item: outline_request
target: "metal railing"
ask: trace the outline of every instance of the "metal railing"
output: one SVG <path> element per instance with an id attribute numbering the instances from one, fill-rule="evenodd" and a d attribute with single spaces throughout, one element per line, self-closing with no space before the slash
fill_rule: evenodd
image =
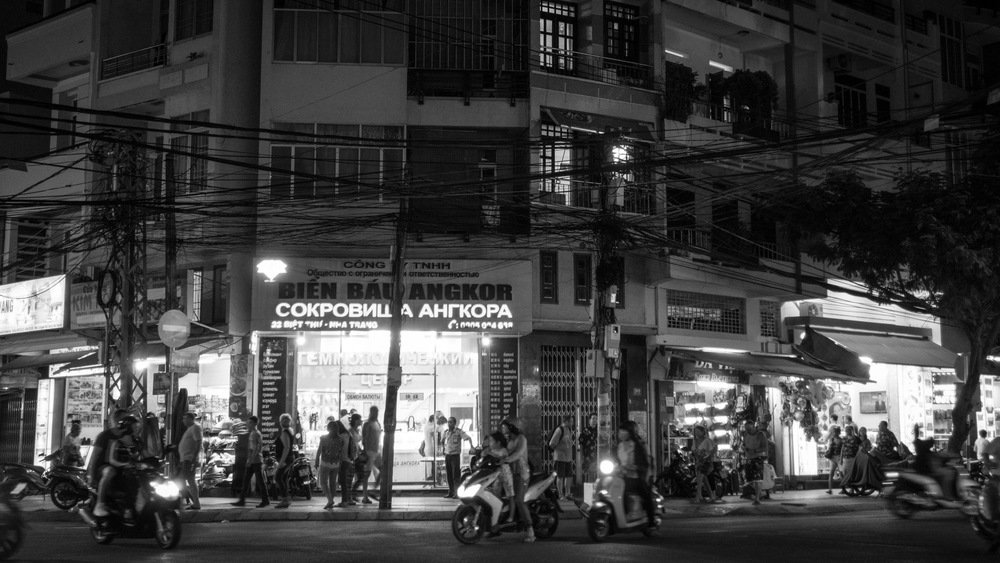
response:
<path id="1" fill-rule="evenodd" d="M 160 44 L 154 46 L 101 60 L 100 79 L 105 80 L 118 77 L 139 71 L 166 65 L 167 61 L 167 44 Z"/>
<path id="2" fill-rule="evenodd" d="M 727 106 L 700 101 L 694 101 L 693 106 L 693 115 L 732 125 L 731 132 L 735 135 L 744 135 L 774 141 L 789 137 L 789 125 L 784 121 L 771 117 L 763 118 L 755 117 L 750 113 L 737 111 Z"/>
<path id="3" fill-rule="evenodd" d="M 653 66 L 603 56 L 558 49 L 542 47 L 539 59 L 541 69 L 550 73 L 561 74 L 599 81 L 610 84 L 648 89 L 653 87 L 654 81 Z"/>

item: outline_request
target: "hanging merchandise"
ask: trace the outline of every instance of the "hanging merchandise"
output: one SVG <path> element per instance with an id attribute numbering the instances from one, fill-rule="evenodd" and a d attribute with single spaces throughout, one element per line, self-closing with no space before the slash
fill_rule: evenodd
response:
<path id="1" fill-rule="evenodd" d="M 815 381 L 809 383 L 801 380 L 791 384 L 781 381 L 779 385 L 782 395 L 782 408 L 780 416 L 781 423 L 790 428 L 794 422 L 798 422 L 803 430 L 807 440 L 819 440 L 822 436 L 818 411 L 826 411 L 826 401 L 834 396 L 834 390 L 821 382 Z"/>

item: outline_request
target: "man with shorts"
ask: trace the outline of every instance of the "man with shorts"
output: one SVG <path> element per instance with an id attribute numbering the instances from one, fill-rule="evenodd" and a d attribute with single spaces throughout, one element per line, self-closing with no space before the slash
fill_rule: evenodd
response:
<path id="1" fill-rule="evenodd" d="M 768 435 L 766 431 L 757 428 L 756 424 L 753 420 L 745 422 L 745 431 L 743 435 L 743 447 L 746 461 L 744 468 L 746 481 L 753 484 L 754 496 L 753 505 L 760 504 L 761 487 L 764 477 L 764 465 L 767 460 L 768 444 Z"/>
<path id="2" fill-rule="evenodd" d="M 463 440 L 469 442 L 470 446 L 473 446 L 471 438 L 462 430 L 456 427 L 457 421 L 455 417 L 449 417 L 447 420 L 447 429 L 443 434 L 446 474 L 449 488 L 449 492 L 444 498 L 452 499 L 457 498 L 457 487 L 461 472 L 461 451 Z"/>
<path id="3" fill-rule="evenodd" d="M 560 499 L 572 501 L 573 464 L 573 454 L 572 450 L 573 440 L 574 414 L 563 415 L 561 424 L 552 432 L 548 445 L 553 454 L 553 458 L 557 475 L 556 480 L 557 493 Z"/>
<path id="4" fill-rule="evenodd" d="M 383 429 L 381 424 L 378 420 L 379 410 L 378 406 L 371 406 L 368 420 L 364 422 L 361 433 L 363 450 L 366 459 L 363 471 L 358 474 L 353 488 L 356 492 L 359 487 L 363 487 L 363 493 L 362 504 L 372 504 L 369 493 L 368 478 L 375 472 L 375 481 L 374 488 L 377 494 L 380 481 L 380 474 L 379 470 L 381 463 L 381 442 Z"/>

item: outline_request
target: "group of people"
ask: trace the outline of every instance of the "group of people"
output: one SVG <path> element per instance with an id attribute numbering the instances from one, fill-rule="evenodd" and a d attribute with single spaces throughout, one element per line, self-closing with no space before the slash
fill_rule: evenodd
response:
<path id="1" fill-rule="evenodd" d="M 869 438 L 867 428 L 857 426 L 851 419 L 850 415 L 844 415 L 843 428 L 836 424 L 839 420 L 833 418 L 834 424 L 830 429 L 827 440 L 827 451 L 825 457 L 831 461 L 827 494 L 833 494 L 833 483 L 838 473 L 840 476 L 841 494 L 848 494 L 847 487 L 853 484 L 876 484 L 882 480 L 878 474 L 878 468 L 885 463 L 897 462 L 904 458 L 905 447 L 888 427 L 888 421 L 880 421 L 874 443 Z"/>

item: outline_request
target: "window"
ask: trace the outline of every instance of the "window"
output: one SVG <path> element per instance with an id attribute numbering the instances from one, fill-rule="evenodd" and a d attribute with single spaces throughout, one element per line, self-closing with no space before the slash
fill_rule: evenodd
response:
<path id="1" fill-rule="evenodd" d="M 618 170 L 612 174 L 621 182 L 621 186 L 616 191 L 616 203 L 620 205 L 625 212 L 649 215 L 653 213 L 655 208 L 655 190 L 651 179 L 649 167 L 631 167 Z M 647 149 L 634 144 L 622 144 L 612 147 L 612 165 L 628 165 L 645 159 Z"/>
<path id="2" fill-rule="evenodd" d="M 964 87 L 963 76 L 964 72 L 963 53 L 963 31 L 961 22 L 938 14 L 938 24 L 940 31 L 940 45 L 942 78 L 946 83 L 961 87 Z"/>
<path id="3" fill-rule="evenodd" d="M 540 303 L 558 304 L 558 253 L 554 251 L 542 251 L 540 254 Z"/>
<path id="4" fill-rule="evenodd" d="M 740 298 L 673 290 L 666 290 L 666 315 L 668 328 L 731 334 L 746 334 L 745 311 L 745 300 Z"/>
<path id="5" fill-rule="evenodd" d="M 945 131 L 946 173 L 949 179 L 953 183 L 959 182 L 969 174 L 969 162 L 966 153 L 970 144 L 969 139 L 966 133 L 959 131 Z"/>
<path id="6" fill-rule="evenodd" d="M 573 262 L 574 280 L 574 303 L 578 305 L 589 305 L 592 298 L 592 258 L 590 254 L 574 254 Z"/>
<path id="7" fill-rule="evenodd" d="M 404 60 L 405 38 L 405 24 L 401 0 L 376 2 L 361 0 L 342 0 L 335 2 L 300 0 L 275 0 L 274 19 L 274 61 L 296 62 L 363 64 L 402 64 Z"/>
<path id="8" fill-rule="evenodd" d="M 168 183 L 168 190 L 177 195 L 198 193 L 206 190 L 208 170 L 206 157 L 208 153 L 208 135 L 204 127 L 185 123 L 174 123 L 169 141 L 170 150 L 165 159 L 165 176 Z M 175 121 L 190 121 L 207 122 L 210 116 L 208 109 L 174 117 Z"/>
<path id="9" fill-rule="evenodd" d="M 540 10 L 540 67 L 550 71 L 572 73 L 575 65 L 574 56 L 575 47 L 576 5 L 542 0 Z"/>
<path id="10" fill-rule="evenodd" d="M 33 218 L 19 218 L 13 220 L 15 248 L 13 250 L 13 266 L 14 276 L 13 281 L 24 281 L 36 279 L 47 276 L 49 272 L 49 243 L 52 235 L 50 222 L 46 220 Z"/>
<path id="11" fill-rule="evenodd" d="M 225 265 L 217 265 L 206 268 L 192 269 L 192 291 L 193 317 L 200 322 L 211 325 L 224 324 L 228 323 L 228 300 L 229 274 Z"/>
<path id="12" fill-rule="evenodd" d="M 365 194 L 381 201 L 383 185 L 401 182 L 403 167 L 403 148 L 395 148 L 403 139 L 403 127 L 393 126 L 274 123 L 274 128 L 284 131 L 300 132 L 301 136 L 289 135 L 288 143 L 276 142 L 271 145 L 271 168 L 270 192 L 273 199 L 296 199 L 330 197 L 360 197 Z"/>
<path id="13" fill-rule="evenodd" d="M 607 1 L 605 5 L 605 50 L 608 57 L 627 61 L 638 62 L 639 58 L 638 29 L 637 23 L 639 15 L 637 7 Z"/>
<path id="14" fill-rule="evenodd" d="M 760 336 L 765 337 L 778 338 L 780 333 L 779 320 L 780 303 L 774 301 L 760 300 Z"/>
<path id="15" fill-rule="evenodd" d="M 541 184 L 541 190 L 544 194 L 542 202 L 569 205 L 574 203 L 572 184 L 571 178 L 567 175 L 556 175 L 574 168 L 573 149 L 572 143 L 573 137 L 572 131 L 567 127 L 542 123 L 541 127 L 542 141 L 539 158 L 544 177 Z"/>
<path id="16" fill-rule="evenodd" d="M 836 74 L 835 79 L 835 98 L 839 101 L 838 108 L 838 125 L 847 128 L 859 128 L 867 126 L 867 104 L 866 81 L 847 74 Z"/>
<path id="17" fill-rule="evenodd" d="M 496 150 L 488 149 L 482 151 L 479 166 L 479 174 L 481 201 L 482 225 L 485 230 L 494 231 L 498 229 L 500 221 L 500 206 L 498 190 L 496 179 Z"/>
<path id="18" fill-rule="evenodd" d="M 409 69 L 441 71 L 454 70 L 486 72 L 496 70 L 506 73 L 526 72 L 529 44 L 528 31 L 530 27 L 527 4 L 524 0 L 422 0 L 418 2 L 409 2 L 407 8 L 409 18 L 406 22 L 409 42 Z M 370 0 L 362 0 L 365 5 L 378 4 Z"/>
<path id="19" fill-rule="evenodd" d="M 211 32 L 214 8 L 213 4 L 214 0 L 176 0 L 177 12 L 175 26 L 174 40 L 179 41 Z"/>
<path id="20" fill-rule="evenodd" d="M 891 119 L 891 91 L 889 87 L 884 85 L 875 84 L 876 110 L 876 120 L 878 124 L 888 123 Z"/>

